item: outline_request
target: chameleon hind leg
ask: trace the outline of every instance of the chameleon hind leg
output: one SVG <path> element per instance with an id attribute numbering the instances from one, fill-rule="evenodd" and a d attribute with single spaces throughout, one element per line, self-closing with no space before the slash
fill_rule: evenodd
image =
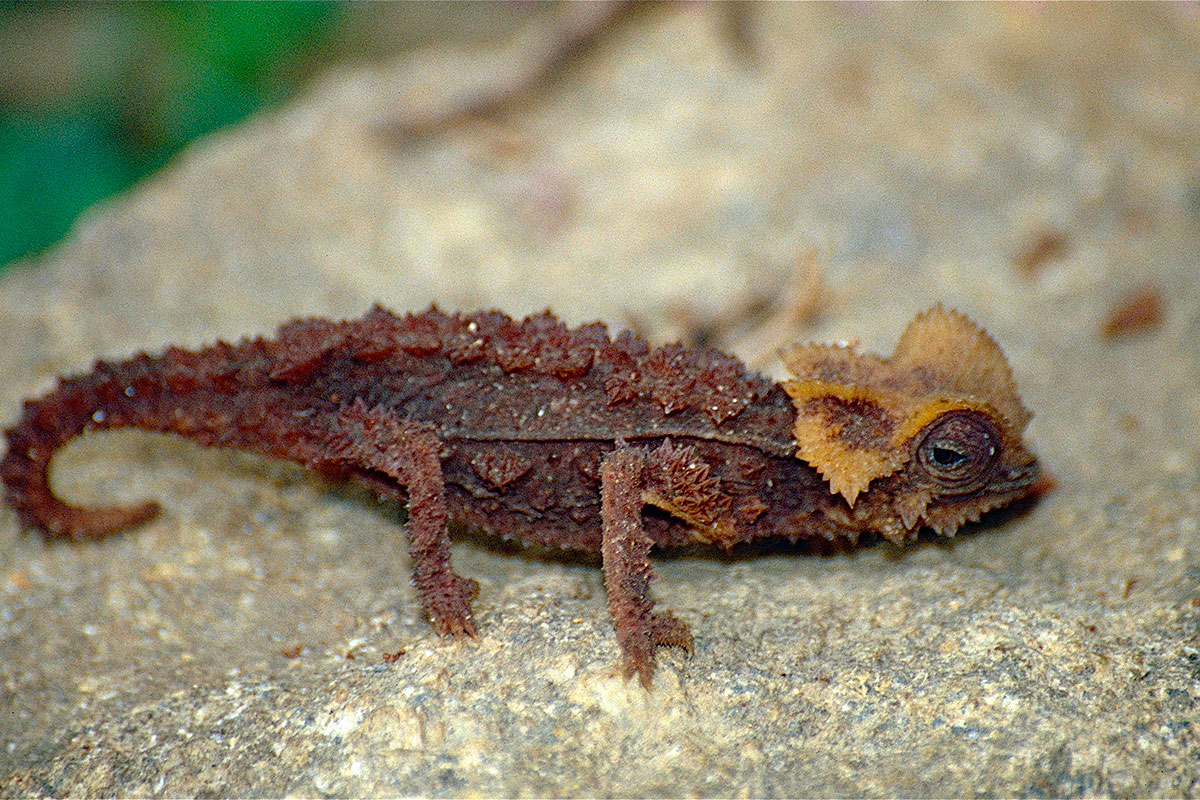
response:
<path id="1" fill-rule="evenodd" d="M 339 411 L 328 440 L 333 462 L 378 471 L 407 489 L 409 518 L 406 530 L 413 567 L 413 580 L 419 598 L 439 635 L 476 636 L 476 629 L 471 610 L 471 601 L 478 592 L 478 584 L 473 580 L 457 575 L 451 567 L 448 527 L 448 515 L 440 457 L 440 440 L 430 428 L 401 419 L 381 407 L 369 408 L 359 400 Z"/>
<path id="2" fill-rule="evenodd" d="M 678 646 L 691 651 L 692 637 L 685 623 L 666 612 L 653 612 L 653 602 L 647 595 L 649 583 L 656 578 L 648 557 L 653 542 L 643 528 L 642 516 L 647 486 L 646 473 L 653 470 L 654 454 L 632 448 L 621 448 L 609 454 L 601 465 L 602 559 L 609 608 L 622 654 L 624 677 L 629 678 L 636 672 L 643 685 L 649 688 L 654 666 L 654 651 L 658 645 Z"/>

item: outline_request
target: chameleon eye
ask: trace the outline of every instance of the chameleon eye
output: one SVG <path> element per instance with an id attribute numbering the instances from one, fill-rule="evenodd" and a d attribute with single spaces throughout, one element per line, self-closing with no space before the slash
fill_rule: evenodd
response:
<path id="1" fill-rule="evenodd" d="M 924 435 L 920 437 L 916 452 L 919 469 L 939 488 L 949 493 L 964 493 L 977 489 L 998 458 L 1000 438 L 992 421 L 978 412 L 955 411 L 943 415 L 927 427 Z"/>

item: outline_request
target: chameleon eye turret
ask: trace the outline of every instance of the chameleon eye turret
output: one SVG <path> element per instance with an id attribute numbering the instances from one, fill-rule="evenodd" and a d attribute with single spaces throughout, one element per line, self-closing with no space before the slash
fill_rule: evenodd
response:
<path id="1" fill-rule="evenodd" d="M 914 477 L 923 477 L 943 495 L 963 494 L 981 488 L 988 480 L 1000 454 L 1001 440 L 1000 435 L 992 421 L 986 414 L 965 410 L 948 412 L 933 422 L 915 439 L 915 464 Z"/>

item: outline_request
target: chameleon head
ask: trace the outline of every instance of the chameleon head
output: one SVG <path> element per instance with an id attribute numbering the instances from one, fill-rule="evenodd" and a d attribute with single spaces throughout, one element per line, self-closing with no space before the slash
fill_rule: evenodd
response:
<path id="1" fill-rule="evenodd" d="M 805 345 L 784 354 L 784 361 L 796 377 L 782 384 L 796 407 L 796 455 L 816 469 L 846 504 L 840 511 L 848 527 L 877 530 L 891 540 L 911 539 L 922 526 L 947 536 L 985 512 L 1027 495 L 1040 474 L 1036 458 L 1025 446 L 1021 436 L 1031 416 L 1020 400 L 1010 369 L 998 345 L 979 327 L 960 314 L 937 306 L 917 316 L 907 327 L 889 360 L 858 351 L 854 345 Z"/>

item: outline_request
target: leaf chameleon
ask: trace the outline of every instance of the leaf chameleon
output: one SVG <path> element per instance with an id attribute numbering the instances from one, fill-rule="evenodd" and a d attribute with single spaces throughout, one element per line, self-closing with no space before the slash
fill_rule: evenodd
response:
<path id="1" fill-rule="evenodd" d="M 985 332 L 959 313 L 935 307 L 913 319 L 888 360 L 848 346 L 806 345 L 784 354 L 794 378 L 776 384 L 750 372 L 733 356 L 675 345 L 652 349 L 628 331 L 612 337 L 601 323 L 570 329 L 548 313 L 517 321 L 497 312 L 449 315 L 435 309 L 400 317 L 377 307 L 358 320 L 338 322 L 317 318 L 289 322 L 273 337 L 96 363 L 88 374 L 62 379 L 50 394 L 26 403 L 0 466 L 8 503 L 22 521 L 50 538 L 97 539 L 154 517 L 156 504 L 94 508 L 73 507 L 53 495 L 49 475 L 53 453 L 77 435 L 100 429 L 133 428 L 177 434 L 207 446 L 236 448 L 297 462 L 333 478 L 358 480 L 383 496 L 407 503 L 409 550 L 417 593 L 439 635 L 476 635 L 470 604 L 478 584 L 452 571 L 447 523 L 453 518 L 522 542 L 601 553 L 608 602 L 627 677 L 635 673 L 649 686 L 656 645 L 692 647 L 688 627 L 648 599 L 651 548 L 699 542 L 724 547 L 768 536 L 854 542 L 872 532 L 896 543 L 912 539 L 923 526 L 947 536 L 986 511 L 1030 494 L 1039 474 L 1038 461 L 1021 440 L 1029 418 L 1002 352 Z"/>

